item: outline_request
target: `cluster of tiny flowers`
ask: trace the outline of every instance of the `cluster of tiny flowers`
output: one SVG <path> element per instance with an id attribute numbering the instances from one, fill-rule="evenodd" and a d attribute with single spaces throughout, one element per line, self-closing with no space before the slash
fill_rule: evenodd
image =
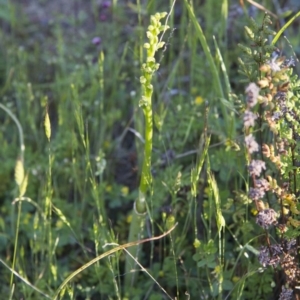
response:
<path id="1" fill-rule="evenodd" d="M 288 288 L 285 288 L 285 286 L 282 286 L 282 291 L 280 295 L 279 300 L 292 300 L 293 298 L 293 290 Z"/>
<path id="2" fill-rule="evenodd" d="M 278 72 L 284 68 L 288 68 L 296 66 L 295 65 L 295 59 L 292 57 L 288 58 L 283 61 L 282 58 L 281 56 L 280 58 L 280 53 L 279 48 L 272 53 L 272 58 L 268 61 L 268 65 L 272 71 L 273 72 L 275 73 Z"/>
<path id="3" fill-rule="evenodd" d="M 283 91 L 279 91 L 275 94 L 274 99 L 277 104 L 280 111 L 280 115 L 278 116 L 278 120 L 282 118 L 285 115 L 290 112 L 290 110 L 287 106 L 286 101 L 287 103 L 287 93 Z M 276 117 L 273 112 L 273 118 L 275 119 Z"/>
<path id="4" fill-rule="evenodd" d="M 262 246 L 259 253 L 258 258 L 258 259 L 260 263 L 263 267 L 270 266 L 277 266 L 280 261 L 280 257 L 283 252 L 283 250 L 281 246 L 277 244 L 273 245 L 270 245 L 270 247 Z"/>
<path id="5" fill-rule="evenodd" d="M 277 225 L 278 223 L 276 217 L 277 216 L 276 212 L 272 209 L 264 209 L 259 212 L 256 219 L 256 223 L 263 228 L 266 229 L 273 225 Z"/>
<path id="6" fill-rule="evenodd" d="M 254 126 L 257 115 L 250 110 L 257 104 L 260 90 L 258 86 L 254 83 L 250 83 L 246 89 L 246 101 L 247 107 L 243 117 L 244 125 L 246 131 L 245 142 L 246 147 L 249 157 L 254 153 L 259 151 L 259 144 L 257 143 L 253 134 L 249 133 L 249 128 Z M 260 177 L 263 171 L 266 170 L 266 165 L 264 161 L 257 159 L 251 159 L 248 169 L 250 176 L 252 177 L 254 186 L 249 189 L 249 198 L 257 203 L 264 197 L 266 192 L 270 190 L 270 183 L 265 179 Z M 271 225 L 277 225 L 276 212 L 272 209 L 266 209 L 260 211 L 257 216 L 256 221 L 257 224 L 267 230 Z"/>
<path id="7" fill-rule="evenodd" d="M 275 56 L 270 60 L 268 64 L 273 72 L 277 72 L 281 70 L 280 64 L 277 61 L 278 55 Z"/>
<path id="8" fill-rule="evenodd" d="M 245 137 L 245 143 L 249 153 L 251 154 L 258 151 L 259 150 L 259 146 L 254 137 L 252 134 L 249 134 L 249 135 Z"/>
<path id="9" fill-rule="evenodd" d="M 257 103 L 260 89 L 259 88 L 255 83 L 250 83 L 247 87 L 245 91 L 246 93 L 247 98 L 246 99 L 248 108 L 250 108 L 254 107 Z"/>
<path id="10" fill-rule="evenodd" d="M 298 284 L 299 283 L 300 275 L 300 270 L 298 267 L 298 265 L 295 253 L 292 251 L 290 255 L 289 253 L 284 255 L 281 260 L 281 267 L 285 275 L 285 277 L 286 283 L 290 285 L 290 286 L 294 286 Z"/>
<path id="11" fill-rule="evenodd" d="M 265 191 L 262 189 L 258 188 L 254 188 L 250 187 L 249 192 L 249 197 L 253 200 L 257 201 L 263 198 L 265 194 Z"/>
<path id="12" fill-rule="evenodd" d="M 250 110 L 257 104 L 260 88 L 254 83 L 250 83 L 247 87 L 245 91 L 246 93 L 246 102 L 247 106 L 246 110 L 244 114 L 244 125 L 246 128 L 253 127 L 254 125 L 255 120 L 257 119 L 257 115 L 256 115 Z"/>
<path id="13" fill-rule="evenodd" d="M 276 267 L 280 265 L 286 277 L 287 286 L 282 286 L 282 291 L 280 295 L 279 299 L 284 300 L 289 300 L 293 299 L 293 290 L 287 287 L 290 286 L 295 286 L 299 281 L 300 272 L 296 266 L 295 255 L 297 251 L 295 250 L 296 240 L 294 239 L 288 240 L 284 239 L 281 243 L 281 245 L 277 244 L 267 246 L 269 247 L 262 246 L 259 253 L 258 258 L 259 261 L 262 266 L 265 267 L 269 266 Z"/>
<path id="14" fill-rule="evenodd" d="M 246 130 L 247 131 L 248 131 L 250 127 L 254 127 L 255 123 L 256 118 L 257 120 L 257 115 L 250 110 L 257 104 L 259 93 L 259 87 L 254 83 L 250 83 L 247 87 L 245 91 L 246 93 L 246 101 L 247 107 L 244 114 L 243 119 L 244 126 Z M 247 134 L 245 137 L 245 142 L 248 153 L 251 154 L 255 152 L 259 151 L 259 146 L 254 137 L 252 134 Z"/>
<path id="15" fill-rule="evenodd" d="M 296 251 L 296 247 L 295 247 L 297 243 L 296 239 L 291 239 L 290 241 L 286 240 L 283 241 L 284 246 L 285 250 L 289 252 L 290 253 L 294 252 Z"/>
<path id="16" fill-rule="evenodd" d="M 252 160 L 248 168 L 249 172 L 251 176 L 260 176 L 263 170 L 267 169 L 266 168 L 265 162 L 260 160 Z"/>
<path id="17" fill-rule="evenodd" d="M 286 240 L 284 233 L 291 227 L 295 227 L 297 231 L 300 227 L 298 218 L 293 219 L 293 215 L 299 215 L 299 197 L 294 194 L 285 181 L 294 181 L 294 190 L 299 190 L 296 186 L 296 174 L 292 180 L 292 170 L 300 165 L 299 150 L 300 133 L 299 132 L 300 114 L 297 102 L 299 94 L 295 92 L 295 85 L 299 90 L 299 82 L 293 79 L 290 67 L 295 64 L 294 58 L 287 60 L 275 51 L 269 60 L 261 59 L 262 64 L 258 67 L 260 72 L 256 83 L 251 83 L 245 88 L 246 98 L 243 121 L 245 135 L 244 142 L 247 154 L 248 166 L 248 172 L 252 181 L 249 190 L 249 198 L 254 201 L 257 209 L 256 224 L 265 230 L 267 246 L 262 246 L 259 251 L 258 260 L 263 267 L 280 268 L 280 273 L 282 277 L 280 300 L 291 300 L 295 298 L 294 291 L 299 288 L 300 276 L 299 255 L 299 239 Z M 263 203 L 267 193 L 272 193 L 271 204 L 276 200 L 281 206 L 281 210 L 276 211 Z M 257 143 L 254 127 L 259 130 L 263 130 L 267 126 L 268 141 L 272 133 L 272 142 L 266 145 L 263 134 Z M 271 240 L 268 231 L 274 225 L 280 238 L 280 243 Z M 256 109 L 259 102 L 260 108 Z M 272 167 L 271 171 L 267 165 Z M 278 217 L 283 214 L 282 218 Z"/>
<path id="18" fill-rule="evenodd" d="M 285 59 L 284 64 L 283 62 L 282 67 L 290 68 L 291 67 L 295 67 L 296 62 L 294 57 L 290 57 L 290 58 Z"/>
<path id="19" fill-rule="evenodd" d="M 268 181 L 266 179 L 262 178 L 261 179 L 257 179 L 256 182 L 256 188 L 262 189 L 262 190 L 266 192 L 267 191 L 270 189 L 270 185 Z"/>
<path id="20" fill-rule="evenodd" d="M 255 124 L 255 120 L 257 119 L 257 115 L 252 112 L 248 110 L 246 110 L 244 114 L 244 115 L 243 119 L 245 128 L 253 127 Z"/>
<path id="21" fill-rule="evenodd" d="M 277 111 L 273 112 L 272 119 L 273 120 L 278 122 L 280 120 L 284 118 L 291 128 L 293 127 L 293 122 L 299 123 L 299 117 L 298 115 L 293 108 L 294 107 L 289 107 L 287 104 L 287 92 L 283 91 L 278 91 L 274 97 L 275 100 L 278 106 L 279 111 Z"/>
<path id="22" fill-rule="evenodd" d="M 278 123 L 281 119 L 285 119 L 286 122 L 292 127 L 293 122 L 299 122 L 298 115 L 293 108 L 287 105 L 288 93 L 287 86 L 279 91 L 279 88 L 273 97 L 274 102 L 277 106 L 277 110 L 273 111 L 271 115 L 266 118 L 270 126 L 273 122 Z M 269 61 L 267 66 L 271 69 L 273 75 L 278 74 L 283 70 L 295 66 L 295 61 L 293 57 L 289 58 L 282 61 L 282 58 L 278 58 L 278 54 L 276 53 L 273 58 Z M 272 75 L 268 77 L 271 78 Z"/>
<path id="23" fill-rule="evenodd" d="M 262 178 L 261 179 L 257 179 L 255 183 L 256 183 L 255 189 L 251 187 L 249 190 L 249 196 L 252 200 L 257 201 L 263 198 L 265 194 L 270 188 L 269 182 L 266 179 Z M 251 174 L 251 169 L 250 172 Z"/>

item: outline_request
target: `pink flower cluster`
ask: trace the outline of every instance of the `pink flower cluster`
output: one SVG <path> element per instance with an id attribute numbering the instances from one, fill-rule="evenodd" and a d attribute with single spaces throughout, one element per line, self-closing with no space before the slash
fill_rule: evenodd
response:
<path id="1" fill-rule="evenodd" d="M 243 117 L 244 125 L 246 133 L 245 139 L 245 143 L 249 156 L 254 153 L 259 151 L 259 146 L 254 137 L 253 134 L 249 132 L 250 127 L 254 127 L 256 118 L 257 120 L 257 115 L 251 111 L 257 103 L 259 94 L 259 87 L 254 83 L 250 83 L 246 89 L 246 99 L 247 107 Z M 258 160 L 252 160 L 249 166 L 249 172 L 252 177 L 256 177 L 260 176 L 261 172 L 266 169 L 264 161 Z"/>
<path id="2" fill-rule="evenodd" d="M 255 122 L 257 118 L 257 114 L 252 111 L 255 107 L 258 102 L 259 93 L 260 89 L 255 83 L 250 83 L 245 90 L 246 94 L 246 104 L 247 106 L 243 118 L 245 131 L 246 133 L 245 140 L 245 144 L 250 162 L 248 168 L 249 173 L 252 178 L 253 182 L 253 187 L 250 188 L 249 192 L 249 196 L 252 200 L 256 202 L 262 200 L 266 192 L 270 189 L 270 185 L 268 181 L 260 176 L 265 169 L 266 171 L 266 166 L 265 162 L 259 159 L 253 159 L 253 154 L 259 151 L 259 144 L 256 142 L 255 137 L 250 131 L 251 127 L 253 128 L 255 126 Z M 264 209 L 260 210 L 257 216 L 256 223 L 265 229 L 269 229 L 269 226 L 277 224 L 276 215 L 275 211 L 272 209 Z"/>

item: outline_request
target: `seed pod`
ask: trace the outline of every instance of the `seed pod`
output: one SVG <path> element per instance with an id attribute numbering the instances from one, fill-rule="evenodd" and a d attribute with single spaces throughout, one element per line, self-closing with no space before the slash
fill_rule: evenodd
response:
<path id="1" fill-rule="evenodd" d="M 50 141 L 51 135 L 51 125 L 49 115 L 47 110 L 46 112 L 44 122 L 45 129 L 45 133 L 48 140 L 49 141 Z"/>

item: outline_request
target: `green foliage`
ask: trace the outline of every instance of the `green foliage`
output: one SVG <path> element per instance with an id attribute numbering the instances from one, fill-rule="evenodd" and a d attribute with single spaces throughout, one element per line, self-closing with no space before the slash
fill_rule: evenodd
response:
<path id="1" fill-rule="evenodd" d="M 248 162 L 248 169 L 253 185 L 249 190 L 249 197 L 255 204 L 257 212 L 256 223 L 265 230 L 265 245 L 261 246 L 258 259 L 264 267 L 268 266 L 273 268 L 275 274 L 278 264 L 285 276 L 281 290 L 280 299 L 285 298 L 291 299 L 293 294 L 299 293 L 294 288 L 298 281 L 299 265 L 297 257 L 297 242 L 295 238 L 299 233 L 298 206 L 299 180 L 297 172 L 298 156 L 295 152 L 297 148 L 299 134 L 298 125 L 299 113 L 297 109 L 299 100 L 297 92 L 300 82 L 293 74 L 294 59 L 282 57 L 278 54 L 271 53 L 274 49 L 274 44 L 268 44 L 267 36 L 272 32 L 266 27 L 270 22 L 268 17 L 264 17 L 261 27 L 252 20 L 252 27 L 255 31 L 245 28 L 249 38 L 254 44 L 253 51 L 249 52 L 250 48 L 242 47 L 252 63 L 253 69 L 249 68 L 250 73 L 248 73 L 250 82 L 246 89 L 246 101 L 244 117 L 245 146 Z M 277 235 L 269 232 L 272 226 L 277 226 Z M 264 134 L 257 135 L 256 130 L 260 131 Z M 289 265 L 293 264 L 292 271 Z M 269 236 L 272 235 L 272 243 Z M 256 153 L 261 149 L 260 154 Z M 243 69 L 247 65 L 243 64 Z"/>
<path id="2" fill-rule="evenodd" d="M 22 2 L 0 0 L 0 120 L 0 265 L 0 293 L 4 299 L 52 299 L 57 295 L 61 299 L 183 299 L 277 299 L 282 285 L 275 280 L 282 275 L 270 267 L 261 268 L 257 256 L 266 240 L 266 235 L 255 222 L 257 212 L 247 191 L 254 185 L 246 169 L 250 159 L 244 146 L 243 116 L 245 111 L 244 91 L 246 87 L 241 81 L 261 83 L 259 102 L 280 91 L 285 91 L 287 113 L 284 119 L 270 127 L 265 112 L 278 113 L 282 110 L 276 101 L 253 111 L 260 116 L 261 123 L 248 131 L 259 136 L 276 152 L 269 157 L 267 174 L 276 194 L 269 192 L 269 198 L 264 201 L 278 212 L 285 210 L 287 233 L 278 227 L 267 234 L 272 244 L 280 235 L 288 240 L 299 237 L 299 221 L 298 184 L 299 145 L 294 137 L 299 134 L 299 111 L 300 83 L 291 65 L 274 72 L 265 68 L 271 62 L 278 64 L 284 61 L 281 57 L 273 60 L 274 45 L 268 41 L 274 34 L 269 16 L 258 10 L 250 20 L 244 16 L 254 14 L 247 2 L 236 11 L 229 1 L 155 1 L 127 3 L 123 1 L 96 1 L 70 2 L 65 8 L 62 1 L 29 1 L 32 6 L 24 7 Z M 130 228 L 134 223 L 132 215 L 133 203 L 140 197 L 139 186 L 143 171 L 142 161 L 148 163 L 142 187 L 147 203 L 142 227 L 131 241 L 150 238 L 139 247 L 138 262 L 133 261 L 126 267 L 128 252 L 121 245 L 126 245 Z M 275 159 L 279 152 L 275 139 L 276 135 L 286 138 L 290 146 L 287 156 L 281 157 L 280 174 Z M 152 146 L 145 152 L 144 116 L 154 122 Z M 285 27 L 293 47 L 297 51 L 298 36 L 291 24 Z M 283 193 L 282 183 L 291 179 L 293 190 Z M 153 240 L 178 222 L 177 227 L 167 235 Z M 262 4 L 273 12 L 273 4 L 263 0 Z M 241 35 L 246 24 L 246 41 Z M 135 285 L 127 284 L 134 275 Z M 238 59 L 242 75 L 237 74 Z M 168 15 L 156 13 L 167 10 Z"/>
<path id="3" fill-rule="evenodd" d="M 269 44 L 268 39 L 270 35 L 275 35 L 275 32 L 269 29 L 269 27 L 272 23 L 271 18 L 268 14 L 265 14 L 261 25 L 257 24 L 254 19 L 250 19 L 251 23 L 251 27 L 245 26 L 245 31 L 247 36 L 250 41 L 251 46 L 245 46 L 241 44 L 238 44 L 239 47 L 245 55 L 245 62 L 240 58 L 239 60 L 241 73 L 247 77 L 250 82 L 254 82 L 259 76 L 257 65 L 261 65 L 265 63 L 270 59 L 272 52 L 276 49 L 275 46 Z"/>

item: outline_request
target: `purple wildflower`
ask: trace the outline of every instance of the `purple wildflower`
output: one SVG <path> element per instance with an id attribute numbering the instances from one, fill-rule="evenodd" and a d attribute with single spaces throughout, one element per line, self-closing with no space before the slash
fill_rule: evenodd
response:
<path id="1" fill-rule="evenodd" d="M 245 91 L 247 95 L 246 102 L 247 100 L 248 107 L 254 107 L 257 103 L 257 101 L 259 94 L 260 89 L 259 88 L 255 83 L 250 83 L 247 87 Z"/>
<path id="2" fill-rule="evenodd" d="M 282 64 L 277 61 L 277 57 L 275 57 L 271 59 L 268 64 L 269 64 L 270 67 L 273 72 L 277 72 L 281 70 L 280 65 Z"/>
<path id="3" fill-rule="evenodd" d="M 104 9 L 110 8 L 111 6 L 111 1 L 106 0 L 101 3 L 101 7 Z"/>
<path id="4" fill-rule="evenodd" d="M 254 136 L 251 134 L 249 134 L 249 135 L 245 137 L 245 143 L 249 153 L 251 154 L 258 151 L 259 150 L 259 146 L 258 144 L 255 140 Z"/>
<path id="5" fill-rule="evenodd" d="M 96 46 L 100 45 L 101 42 L 101 38 L 99 37 L 94 37 L 92 40 L 92 44 L 96 45 Z"/>
<path id="6" fill-rule="evenodd" d="M 255 124 L 255 120 L 257 119 L 257 115 L 248 110 L 246 110 L 244 114 L 243 121 L 244 119 L 244 125 L 246 128 L 253 127 Z"/>
<path id="7" fill-rule="evenodd" d="M 260 160 L 252 160 L 249 166 L 248 165 L 249 172 L 251 176 L 260 176 L 261 172 L 266 169 L 265 162 Z"/>
<path id="8" fill-rule="evenodd" d="M 286 286 L 282 286 L 282 290 L 280 295 L 279 300 L 292 300 L 293 298 L 293 290 L 285 287 Z"/>
<path id="9" fill-rule="evenodd" d="M 261 179 L 257 179 L 255 183 L 256 187 L 265 191 L 268 191 L 270 189 L 270 185 L 268 181 L 266 179 L 262 178 Z"/>
<path id="10" fill-rule="evenodd" d="M 260 263 L 263 267 L 270 266 L 277 266 L 280 260 L 280 256 L 283 252 L 282 248 L 280 245 L 276 244 L 274 245 L 270 245 L 270 249 L 269 247 L 262 246 L 260 250 L 260 252 L 258 256 L 258 259 Z"/>
<path id="11" fill-rule="evenodd" d="M 251 187 L 249 191 L 249 198 L 255 201 L 258 200 L 262 199 L 264 197 L 265 193 L 265 191 L 263 189 L 259 188 L 253 188 Z"/>
<path id="12" fill-rule="evenodd" d="M 276 121 L 275 122 L 279 120 L 280 120 L 280 119 L 282 116 L 283 115 L 281 111 L 277 111 L 275 112 L 274 112 L 271 118 L 272 118 L 272 121 Z"/>
<path id="13" fill-rule="evenodd" d="M 256 218 L 256 223 L 260 226 L 265 229 L 267 229 L 272 225 L 277 225 L 278 221 L 277 223 L 276 216 L 277 216 L 276 212 L 272 209 L 266 209 L 259 212 Z"/>

